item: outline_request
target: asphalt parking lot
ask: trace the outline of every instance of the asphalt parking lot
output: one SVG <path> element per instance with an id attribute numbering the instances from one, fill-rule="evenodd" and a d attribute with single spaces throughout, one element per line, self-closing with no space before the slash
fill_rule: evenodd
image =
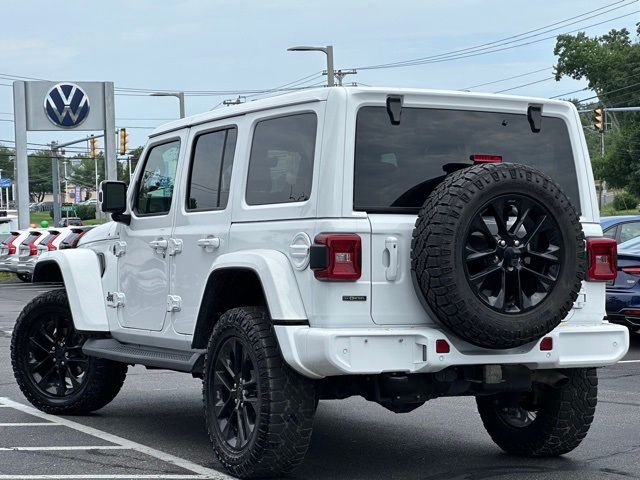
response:
<path id="1" fill-rule="evenodd" d="M 506 456 L 491 441 L 482 426 L 472 398 L 449 398 L 434 400 L 410 414 L 396 415 L 359 398 L 321 402 L 317 413 L 312 443 L 304 464 L 291 479 L 445 479 L 453 480 L 516 479 L 619 479 L 640 478 L 640 336 L 636 336 L 624 363 L 600 370 L 600 399 L 595 421 L 588 436 L 578 449 L 563 458 L 527 460 Z M 16 317 L 26 302 L 48 287 L 18 283 L 0 283 L 0 479 L 178 479 L 225 478 L 210 449 L 204 425 L 200 381 L 184 374 L 131 368 L 121 393 L 111 404 L 92 415 L 79 417 L 54 417 L 30 408 L 14 382 L 9 359 L 10 334 Z"/>

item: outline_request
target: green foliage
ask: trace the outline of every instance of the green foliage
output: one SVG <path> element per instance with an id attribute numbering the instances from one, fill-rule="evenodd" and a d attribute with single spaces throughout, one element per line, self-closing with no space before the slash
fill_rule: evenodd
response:
<path id="1" fill-rule="evenodd" d="M 85 220 L 94 219 L 96 215 L 96 205 L 76 205 L 76 214 L 81 220 Z"/>
<path id="2" fill-rule="evenodd" d="M 554 51 L 558 58 L 555 73 L 557 81 L 565 75 L 574 79 L 587 79 L 589 88 L 597 93 L 600 103 L 581 104 L 582 108 L 594 109 L 599 105 L 606 107 L 627 106 L 640 106 L 640 43 L 637 38 L 633 38 L 627 29 L 614 30 L 605 35 L 597 37 L 589 37 L 583 32 L 573 35 L 559 35 Z M 624 188 L 631 192 L 640 192 L 640 112 L 609 112 L 606 116 L 608 128 L 605 134 L 605 156 L 601 155 L 601 137 L 591 128 L 592 116 L 584 115 L 583 120 L 588 145 L 592 160 L 595 178 L 606 180 L 611 187 Z M 640 22 L 637 26 L 637 34 L 640 35 Z"/>
<path id="3" fill-rule="evenodd" d="M 618 194 L 614 197 L 613 206 L 615 210 L 623 210 L 634 209 L 638 204 L 638 196 L 625 192 L 623 192 Z"/>
<path id="4" fill-rule="evenodd" d="M 42 149 L 34 152 L 28 155 L 29 182 L 30 200 L 36 202 L 43 201 L 46 194 L 52 192 L 52 174 L 51 157 L 49 151 Z"/>

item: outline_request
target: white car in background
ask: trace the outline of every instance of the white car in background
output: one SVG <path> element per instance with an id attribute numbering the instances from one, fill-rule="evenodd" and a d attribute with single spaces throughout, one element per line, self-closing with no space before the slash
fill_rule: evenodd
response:
<path id="1" fill-rule="evenodd" d="M 31 230 L 25 230 L 21 231 L 12 231 L 0 244 L 0 271 L 17 272 L 18 253 L 18 249 L 21 244 L 30 234 Z M 20 274 L 18 274 L 18 278 L 24 281 L 29 281 L 27 278 Z"/>
<path id="2" fill-rule="evenodd" d="M 18 261 L 16 273 L 26 277 L 30 280 L 39 256 L 44 252 L 57 250 L 64 239 L 73 233 L 70 228 L 51 228 L 51 229 L 40 231 L 34 231 L 30 237 L 25 238 L 18 248 Z"/>

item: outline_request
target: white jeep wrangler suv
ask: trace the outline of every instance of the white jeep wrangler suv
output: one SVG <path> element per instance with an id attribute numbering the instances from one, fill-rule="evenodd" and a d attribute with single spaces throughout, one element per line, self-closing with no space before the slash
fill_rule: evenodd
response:
<path id="1" fill-rule="evenodd" d="M 605 321 L 605 283 L 616 275 L 616 242 L 602 237 L 590 163 L 578 113 L 570 102 L 430 90 L 334 87 L 300 92 L 208 112 L 164 125 L 152 132 L 129 189 L 121 182 L 102 182 L 101 206 L 114 220 L 85 234 L 77 249 L 43 253 L 34 270 L 34 282 L 61 281 L 65 288 L 42 294 L 25 307 L 15 325 L 11 349 L 15 378 L 29 401 L 46 412 L 66 414 L 100 409 L 117 395 L 129 364 L 183 371 L 202 378 L 206 421 L 215 454 L 227 470 L 242 478 L 283 475 L 301 463 L 308 448 L 317 401 L 360 395 L 397 413 L 408 412 L 439 396 L 473 395 L 488 433 L 503 450 L 524 456 L 550 456 L 568 453 L 584 439 L 594 415 L 597 393 L 596 368 L 616 363 L 628 350 L 628 330 Z"/>

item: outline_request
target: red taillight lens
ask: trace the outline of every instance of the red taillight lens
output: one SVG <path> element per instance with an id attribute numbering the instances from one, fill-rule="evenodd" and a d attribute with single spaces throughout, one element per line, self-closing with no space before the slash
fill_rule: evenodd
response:
<path id="1" fill-rule="evenodd" d="M 475 155 L 471 155 L 471 160 L 475 163 L 501 163 L 502 161 L 502 156 L 497 155 L 479 154 L 473 154 Z"/>
<path id="2" fill-rule="evenodd" d="M 608 238 L 588 238 L 586 241 L 589 263 L 587 280 L 603 281 L 614 280 L 617 274 L 617 245 L 615 240 Z"/>
<path id="3" fill-rule="evenodd" d="M 623 272 L 629 274 L 629 275 L 640 276 L 640 267 L 626 267 L 621 269 Z"/>
<path id="4" fill-rule="evenodd" d="M 78 244 L 79 241 L 82 237 L 88 230 L 84 230 L 80 232 L 77 235 L 70 245 L 70 248 L 76 248 Z"/>
<path id="5" fill-rule="evenodd" d="M 551 337 L 546 337 L 541 340 L 541 341 L 539 345 L 540 350 L 543 351 L 551 351 L 553 348 L 553 338 Z"/>
<path id="6" fill-rule="evenodd" d="M 441 354 L 450 353 L 450 346 L 448 342 L 446 340 L 442 339 L 437 339 L 435 345 L 436 349 L 436 353 Z"/>
<path id="7" fill-rule="evenodd" d="M 640 309 L 624 309 L 622 313 L 626 314 L 624 315 L 635 316 L 640 316 Z"/>
<path id="8" fill-rule="evenodd" d="M 48 251 L 52 251 L 57 250 L 57 247 L 53 245 L 53 241 L 61 234 L 57 233 L 59 234 L 55 234 L 47 241 L 46 246 Z"/>
<path id="9" fill-rule="evenodd" d="M 13 242 L 17 239 L 18 235 L 13 235 L 6 241 L 6 245 L 8 246 L 8 255 L 12 255 L 16 253 L 16 247 Z"/>
<path id="10" fill-rule="evenodd" d="M 35 244 L 36 241 L 39 237 L 39 235 L 32 235 L 30 240 L 28 244 L 29 250 L 29 255 L 32 256 L 37 256 L 38 252 L 37 251 L 37 247 Z"/>
<path id="11" fill-rule="evenodd" d="M 311 265 L 316 278 L 322 280 L 333 280 L 352 281 L 361 278 L 361 238 L 356 234 L 321 234 L 315 237 L 315 244 L 324 246 L 325 256 L 324 261 L 319 264 Z"/>

